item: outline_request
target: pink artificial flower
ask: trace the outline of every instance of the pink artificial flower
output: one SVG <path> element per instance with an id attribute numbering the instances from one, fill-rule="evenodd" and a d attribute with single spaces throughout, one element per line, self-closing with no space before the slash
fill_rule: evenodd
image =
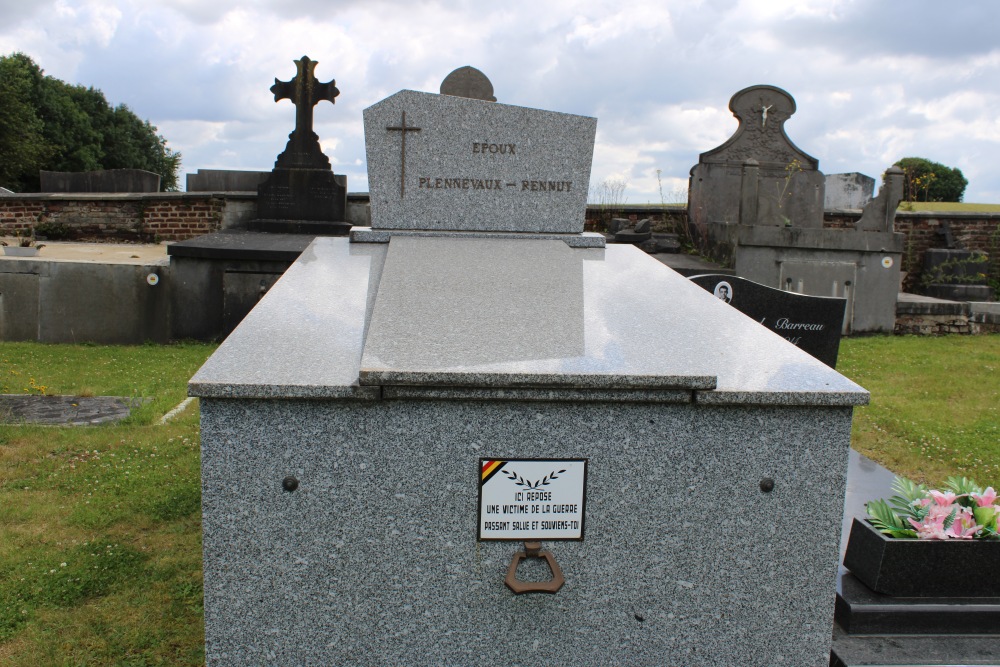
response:
<path id="1" fill-rule="evenodd" d="M 936 504 L 940 506 L 948 506 L 953 504 L 956 499 L 965 496 L 958 496 L 954 493 L 950 491 L 942 492 L 935 490 L 931 490 L 927 493 L 931 495 Z"/>
<path id="2" fill-rule="evenodd" d="M 925 519 L 919 522 L 911 518 L 907 519 L 916 531 L 918 538 L 927 540 L 938 539 L 972 539 L 976 533 L 982 529 L 976 522 L 971 510 L 953 505 L 944 506 L 940 505 L 932 505 Z M 954 512 L 954 519 L 948 528 L 945 527 L 945 522 Z"/>
<path id="3" fill-rule="evenodd" d="M 957 515 L 950 527 L 949 537 L 961 539 L 972 539 L 976 532 L 982 529 L 982 526 L 977 525 L 974 516 L 969 508 L 963 508 L 963 511 Z"/>
<path id="4" fill-rule="evenodd" d="M 929 514 L 921 523 L 909 517 L 908 520 L 917 532 L 919 539 L 939 539 L 943 540 L 949 538 L 944 527 L 944 523 L 946 516 L 931 517 Z"/>
<path id="5" fill-rule="evenodd" d="M 981 494 L 973 493 L 969 495 L 975 500 L 978 507 L 987 507 L 993 505 L 997 499 L 997 494 L 993 487 L 989 487 Z"/>

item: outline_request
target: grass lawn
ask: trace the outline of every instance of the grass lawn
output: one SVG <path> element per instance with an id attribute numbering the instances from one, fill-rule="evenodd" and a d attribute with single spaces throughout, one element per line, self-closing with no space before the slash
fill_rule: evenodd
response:
<path id="1" fill-rule="evenodd" d="M 207 345 L 114 347 L 0 343 L 0 392 L 142 396 L 154 398 L 121 424 L 70 428 L 0 425 L 0 664 L 16 666 L 75 665 L 197 665 L 203 662 L 199 433 L 196 403 L 164 426 L 158 419 L 186 397 L 186 382 L 215 348 Z M 954 474 L 971 476 L 983 485 L 1000 486 L 1000 335 L 972 337 L 880 337 L 849 339 L 842 343 L 838 369 L 873 393 L 871 405 L 855 411 L 853 447 L 897 472 L 935 484 Z"/>
<path id="2" fill-rule="evenodd" d="M 982 485 L 1000 489 L 1000 335 L 976 336 L 912 337 L 873 337 L 846 339 L 842 344 L 837 369 L 872 393 L 871 405 L 855 409 L 851 447 L 899 474 L 933 485 L 938 485 L 951 475 L 968 476 Z"/>
<path id="3" fill-rule="evenodd" d="M 989 204 L 956 202 L 902 202 L 897 210 L 905 212 L 909 211 L 922 212 L 926 212 L 993 213 L 1000 212 L 1000 204 Z"/>
<path id="4" fill-rule="evenodd" d="M 215 348 L 204 345 L 116 347 L 0 343 L 0 392 L 13 393 L 47 393 L 140 396 L 154 399 L 119 425 L 65 428 L 0 424 L 0 664 L 13 666 L 66 665 L 203 665 L 199 436 L 196 403 L 166 425 L 158 425 L 159 418 L 185 398 L 187 380 Z"/>

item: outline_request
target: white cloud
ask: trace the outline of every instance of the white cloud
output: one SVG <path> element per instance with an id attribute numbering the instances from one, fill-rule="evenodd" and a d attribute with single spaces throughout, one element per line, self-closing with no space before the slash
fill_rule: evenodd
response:
<path id="1" fill-rule="evenodd" d="M 623 12 L 616 0 L 482 3 L 465 0 L 215 0 L 0 0 L 0 52 L 26 51 L 52 76 L 102 89 L 112 103 L 124 103 L 157 126 L 184 158 L 184 167 L 269 169 L 292 127 L 294 112 L 287 101 L 276 104 L 268 90 L 275 77 L 287 81 L 294 73 L 293 60 L 305 54 L 318 61 L 316 76 L 322 81 L 336 78 L 341 97 L 316 109 L 316 128 L 333 163 L 347 174 L 352 192 L 366 187 L 361 110 L 404 87 L 435 92 L 445 74 L 469 63 L 490 76 L 500 101 L 599 117 L 599 139 L 595 150 L 594 179 L 628 178 L 630 201 L 658 201 L 660 188 L 685 188 L 688 171 L 700 154 L 728 140 L 737 125 L 726 105 L 735 91 L 762 82 L 789 90 L 799 109 L 785 127 L 792 141 L 819 159 L 824 172 L 859 170 L 876 176 L 900 156 L 917 155 L 962 168 L 970 179 L 969 200 L 1000 193 L 1000 178 L 993 166 L 1000 141 L 1000 52 L 993 33 L 1000 17 L 1000 4 L 911 1 L 905 5 L 854 0 L 638 0 Z"/>

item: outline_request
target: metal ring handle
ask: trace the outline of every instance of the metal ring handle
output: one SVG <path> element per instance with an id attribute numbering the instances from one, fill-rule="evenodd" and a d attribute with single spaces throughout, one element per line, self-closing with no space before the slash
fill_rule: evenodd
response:
<path id="1" fill-rule="evenodd" d="M 528 593 L 545 593 L 554 594 L 564 585 L 565 580 L 560 568 L 551 552 L 542 550 L 540 542 L 524 542 L 524 551 L 516 552 L 509 565 L 504 584 L 516 595 Z M 538 582 L 527 582 L 517 579 L 517 569 L 521 561 L 529 557 L 541 558 L 546 561 L 553 576 L 551 580 Z"/>

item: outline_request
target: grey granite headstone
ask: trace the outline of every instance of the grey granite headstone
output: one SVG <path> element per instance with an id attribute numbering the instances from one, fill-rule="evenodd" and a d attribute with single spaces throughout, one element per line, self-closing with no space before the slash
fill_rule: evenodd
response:
<path id="1" fill-rule="evenodd" d="M 579 233 L 583 231 L 597 119 L 464 98 L 404 90 L 364 110 L 364 120 L 373 229 Z"/>
<path id="2" fill-rule="evenodd" d="M 875 179 L 867 175 L 856 172 L 836 174 L 827 174 L 825 178 L 825 195 L 824 206 L 828 209 L 861 209 L 873 198 Z"/>
<path id="3" fill-rule="evenodd" d="M 375 240 L 317 237 L 194 377 L 188 390 L 201 398 L 206 661 L 208 665 L 281 664 L 465 665 L 536 664 L 826 665 L 829 659 L 835 580 L 852 407 L 868 402 L 868 392 L 631 246 L 573 247 L 582 230 L 596 120 L 452 96 L 403 91 L 364 111 L 369 169 Z M 571 506 L 587 526 L 576 536 L 547 532 L 570 505 L 539 490 L 567 471 L 556 466 L 532 482 L 507 471 L 533 490 L 520 500 L 511 481 L 499 505 L 485 504 L 486 463 L 526 461 L 586 463 L 585 488 Z M 524 540 L 532 529 L 563 572 L 564 584 L 554 595 L 520 595 L 510 576 L 529 581 L 544 567 L 521 562 L 522 539 L 483 535 L 498 513 L 533 516 L 533 525 L 511 526 Z M 721 493 L 724 518 L 713 517 Z"/>
<path id="4" fill-rule="evenodd" d="M 795 113 L 796 105 L 790 94 L 774 86 L 758 85 L 736 92 L 728 105 L 740 124 L 731 138 L 719 147 L 701 154 L 697 165 L 691 169 L 689 208 L 690 219 L 696 224 L 749 222 L 740 218 L 740 197 L 743 186 L 743 166 L 749 160 L 756 160 L 758 170 L 756 224 L 783 225 L 821 229 L 823 220 L 825 177 L 818 170 L 818 161 L 797 147 L 788 137 L 784 128 L 785 122 Z"/>
<path id="5" fill-rule="evenodd" d="M 152 172 L 136 169 L 112 169 L 83 172 L 63 172 L 39 171 L 41 192 L 54 193 L 126 193 L 159 192 L 161 176 Z"/>
<path id="6" fill-rule="evenodd" d="M 476 68 L 469 66 L 463 66 L 450 73 L 443 81 L 440 88 L 440 94 L 449 95 L 492 102 L 496 101 L 492 84 L 486 75 Z"/>

